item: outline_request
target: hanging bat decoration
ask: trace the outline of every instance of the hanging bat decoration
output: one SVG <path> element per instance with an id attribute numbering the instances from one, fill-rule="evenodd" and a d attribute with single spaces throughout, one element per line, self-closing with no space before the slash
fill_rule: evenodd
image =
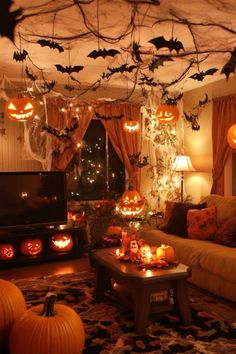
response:
<path id="1" fill-rule="evenodd" d="M 137 84 L 142 85 L 146 85 L 150 86 L 155 87 L 158 85 L 154 80 L 153 78 L 150 78 L 146 75 L 144 73 L 142 78 L 139 78 L 139 81 L 141 81 Z"/>
<path id="2" fill-rule="evenodd" d="M 141 168 L 148 165 L 149 164 L 148 159 L 149 157 L 148 156 L 144 156 L 142 160 L 140 158 L 141 152 L 137 153 L 139 154 L 128 155 L 129 159 L 130 162 L 132 166 L 137 166 L 135 167 Z"/>
<path id="3" fill-rule="evenodd" d="M 46 92 L 43 92 L 45 93 L 43 94 L 48 93 L 52 90 L 53 90 L 54 87 L 56 83 L 55 80 L 53 80 L 49 82 L 47 81 L 44 82 L 44 86 L 43 87 Z"/>
<path id="4" fill-rule="evenodd" d="M 52 49 L 56 49 L 60 52 L 58 53 L 64 52 L 64 48 L 59 44 L 53 40 L 49 40 L 41 39 L 36 42 L 42 46 L 40 47 L 45 47 L 45 46 L 50 48 Z"/>
<path id="5" fill-rule="evenodd" d="M 13 11 L 10 11 L 10 9 L 14 3 L 14 1 L 10 0 L 1 0 L 0 5 L 1 20 L 0 23 L 0 34 L 2 37 L 6 37 L 10 39 L 13 43 L 14 41 L 14 34 L 16 25 L 20 22 L 23 16 L 22 14 L 22 10 L 23 9 L 19 8 Z"/>
<path id="6" fill-rule="evenodd" d="M 224 66 L 221 71 L 221 73 L 226 75 L 227 81 L 228 79 L 230 74 L 232 73 L 234 74 L 236 66 L 236 46 L 233 52 L 231 52 L 231 56 L 229 60 Z"/>
<path id="7" fill-rule="evenodd" d="M 172 98 L 173 97 L 167 97 L 166 102 L 164 102 L 168 105 L 177 105 L 177 101 L 181 100 L 183 96 L 183 93 L 181 93 L 177 96 Z"/>
<path id="8" fill-rule="evenodd" d="M 155 46 L 157 50 L 162 48 L 166 48 L 169 49 L 170 53 L 173 50 L 175 50 L 178 54 L 181 49 L 184 51 L 184 47 L 182 43 L 176 38 L 174 40 L 173 36 L 170 40 L 167 40 L 162 36 L 151 39 L 149 42 L 151 43 Z"/>
<path id="9" fill-rule="evenodd" d="M 58 71 L 62 73 L 68 73 L 66 74 L 70 75 L 74 72 L 78 73 L 79 72 L 82 70 L 83 70 L 84 66 L 80 66 L 78 65 L 71 67 L 73 66 L 67 66 L 63 67 L 62 65 L 58 64 L 55 65 L 55 66 Z"/>
<path id="10" fill-rule="evenodd" d="M 184 116 L 187 121 L 187 122 L 191 123 L 192 130 L 196 131 L 200 130 L 200 126 L 198 120 L 198 115 L 196 114 L 191 114 L 189 115 L 185 112 L 184 111 Z"/>
<path id="11" fill-rule="evenodd" d="M 139 43 L 135 42 L 133 42 L 132 47 L 132 60 L 133 58 L 134 62 L 137 62 L 142 63 L 143 61 L 141 57 L 141 53 L 140 48 L 141 47 Z"/>
<path id="12" fill-rule="evenodd" d="M 123 116 L 125 115 L 121 114 L 118 116 L 107 116 L 101 115 L 97 112 L 95 110 L 95 117 L 100 119 L 103 120 L 107 121 L 113 119 L 119 119 L 123 118 Z"/>
<path id="13" fill-rule="evenodd" d="M 160 66 L 163 66 L 166 61 L 173 61 L 173 59 L 167 56 L 163 55 L 158 57 L 157 57 L 150 63 L 148 67 L 149 67 L 149 70 L 153 72 L 156 69 Z"/>
<path id="14" fill-rule="evenodd" d="M 211 68 L 205 71 L 201 71 L 198 73 L 196 73 L 190 76 L 190 78 L 191 78 L 198 81 L 203 81 L 205 77 L 205 76 L 209 75 L 213 75 L 214 73 L 218 71 L 218 69 L 216 68 Z"/>
<path id="15" fill-rule="evenodd" d="M 70 139 L 72 133 L 77 127 L 78 129 L 78 122 L 76 118 L 73 120 L 75 120 L 74 124 L 69 127 L 66 127 L 66 128 L 62 130 L 58 130 L 48 125 L 44 125 L 43 128 L 46 132 L 51 134 L 55 136 L 56 138 L 61 139 Z"/>
<path id="16" fill-rule="evenodd" d="M 117 73 L 121 73 L 122 74 L 126 72 L 131 72 L 138 67 L 135 65 L 128 66 L 127 64 L 122 64 L 121 66 L 114 68 L 112 68 L 108 67 L 109 73 L 103 73 L 102 75 L 102 79 L 106 78 L 106 79 L 110 78 L 113 74 Z"/>
<path id="17" fill-rule="evenodd" d="M 21 62 L 21 61 L 23 62 L 26 58 L 28 54 L 28 52 L 27 51 L 23 49 L 23 51 L 19 50 L 21 51 L 14 51 L 13 57 L 13 61 L 14 60 L 17 62 Z"/>
<path id="18" fill-rule="evenodd" d="M 31 80 L 32 81 L 36 81 L 37 80 L 37 76 L 32 73 L 31 74 L 29 70 L 27 66 L 25 70 L 27 78 Z"/>
<path id="19" fill-rule="evenodd" d="M 70 92 L 76 89 L 73 85 L 68 85 L 68 84 L 64 86 L 65 89 Z"/>
<path id="20" fill-rule="evenodd" d="M 118 50 L 114 49 L 100 49 L 98 50 L 94 50 L 88 54 L 88 57 L 95 59 L 97 59 L 99 57 L 106 58 L 108 56 L 114 57 L 116 55 L 121 53 Z"/>

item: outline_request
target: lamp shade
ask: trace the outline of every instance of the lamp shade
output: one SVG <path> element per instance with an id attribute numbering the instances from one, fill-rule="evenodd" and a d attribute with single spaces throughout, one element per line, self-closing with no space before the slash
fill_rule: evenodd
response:
<path id="1" fill-rule="evenodd" d="M 195 169 L 192 164 L 189 156 L 183 155 L 177 155 L 174 162 L 172 170 L 181 172 L 185 171 L 195 171 Z"/>

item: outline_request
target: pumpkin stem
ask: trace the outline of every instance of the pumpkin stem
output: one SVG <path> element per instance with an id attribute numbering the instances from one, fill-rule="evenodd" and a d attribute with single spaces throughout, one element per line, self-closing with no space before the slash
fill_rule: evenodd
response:
<path id="1" fill-rule="evenodd" d="M 50 292 L 46 294 L 46 297 L 44 303 L 43 311 L 41 315 L 41 316 L 48 317 L 54 316 L 56 315 L 56 311 L 54 311 L 54 306 L 57 296 L 55 293 Z"/>

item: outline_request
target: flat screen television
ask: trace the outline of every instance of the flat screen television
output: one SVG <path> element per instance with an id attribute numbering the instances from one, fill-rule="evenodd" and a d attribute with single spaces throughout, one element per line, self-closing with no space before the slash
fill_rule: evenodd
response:
<path id="1" fill-rule="evenodd" d="M 66 175 L 65 172 L 58 171 L 42 171 L 38 172 L 35 171 L 31 172 L 0 172 L 0 229 L 17 228 L 34 228 L 39 227 L 54 226 L 67 223 L 66 179 Z"/>

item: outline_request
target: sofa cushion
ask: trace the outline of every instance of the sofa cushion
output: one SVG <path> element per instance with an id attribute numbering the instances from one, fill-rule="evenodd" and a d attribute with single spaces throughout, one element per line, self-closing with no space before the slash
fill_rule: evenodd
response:
<path id="1" fill-rule="evenodd" d="M 217 216 L 217 210 L 215 206 L 207 208 L 200 209 L 202 210 L 192 209 L 188 210 L 187 217 L 187 223 L 188 237 L 192 239 L 206 240 L 210 240 L 213 239 L 215 234 L 217 230 L 217 224 L 216 220 Z"/>
<path id="2" fill-rule="evenodd" d="M 207 203 L 207 207 L 216 206 L 217 208 L 217 225 L 220 226 L 224 220 L 225 220 L 230 217 L 235 216 L 236 216 L 236 196 L 230 196 L 228 197 L 214 194 L 203 197 L 200 202 L 205 202 Z"/>
<path id="3" fill-rule="evenodd" d="M 216 233 L 214 237 L 214 242 L 220 244 L 230 247 L 236 247 L 236 216 L 233 216 L 233 217 L 226 219 L 219 228 Z"/>
<path id="4" fill-rule="evenodd" d="M 187 226 L 187 213 L 189 209 L 201 209 L 205 207 L 206 207 L 206 203 L 196 204 L 177 202 L 167 202 L 166 207 L 166 212 L 167 216 L 166 219 L 164 215 L 164 219 L 163 222 L 159 227 L 159 229 L 166 232 L 166 233 L 173 234 L 177 235 L 181 237 L 186 238 L 188 237 Z"/>

